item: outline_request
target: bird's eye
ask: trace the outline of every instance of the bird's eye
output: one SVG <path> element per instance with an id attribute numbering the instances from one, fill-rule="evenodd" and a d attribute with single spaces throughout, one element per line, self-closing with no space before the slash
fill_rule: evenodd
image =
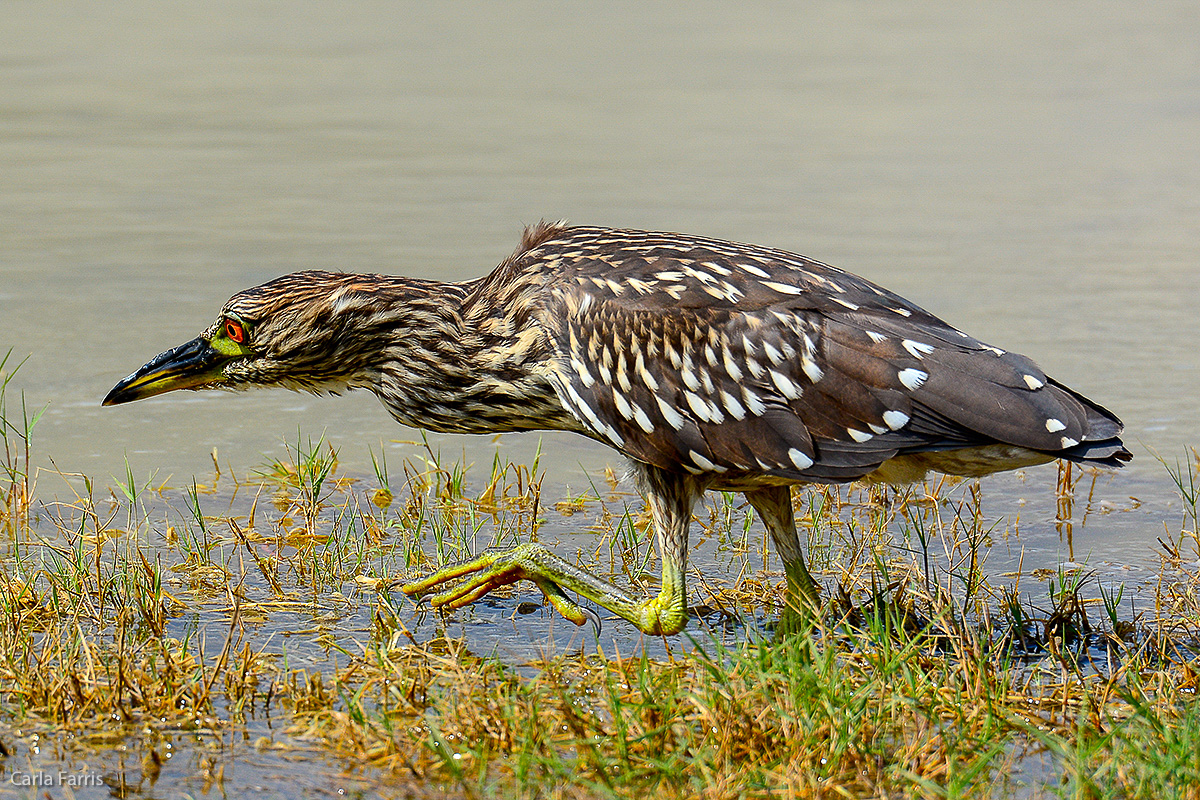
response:
<path id="1" fill-rule="evenodd" d="M 225 335 L 233 342 L 240 344 L 244 343 L 246 339 L 245 329 L 241 323 L 235 320 L 227 320 L 225 324 Z"/>

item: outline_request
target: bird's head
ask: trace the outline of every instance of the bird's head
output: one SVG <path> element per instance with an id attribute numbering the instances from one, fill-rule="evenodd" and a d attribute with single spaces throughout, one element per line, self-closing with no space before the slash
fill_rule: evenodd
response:
<path id="1" fill-rule="evenodd" d="M 255 387 L 279 387 L 322 393 L 368 385 L 379 355 L 378 333 L 393 332 L 399 323 L 396 298 L 408 293 L 392 279 L 380 276 L 309 271 L 291 274 L 234 295 L 222 309 L 215 322 L 196 338 L 157 356 L 117 384 L 103 400 L 103 405 L 113 405 L 139 400 L 178 389 L 245 389 Z"/>

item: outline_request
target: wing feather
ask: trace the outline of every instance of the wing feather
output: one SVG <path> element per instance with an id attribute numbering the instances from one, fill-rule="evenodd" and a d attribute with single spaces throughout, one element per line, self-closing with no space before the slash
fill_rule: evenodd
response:
<path id="1" fill-rule="evenodd" d="M 712 240 L 603 229 L 572 228 L 539 244 L 534 256 L 554 267 L 540 314 L 555 348 L 552 382 L 566 406 L 595 437 L 611 442 L 630 457 L 663 467 L 717 475 L 768 475 L 786 480 L 840 481 L 866 475 L 897 455 L 999 444 L 1055 455 L 1115 463 L 1128 455 L 1117 438 L 1121 424 L 1111 413 L 1048 378 L 1031 360 L 975 340 L 905 300 L 861 278 L 793 254 Z"/>

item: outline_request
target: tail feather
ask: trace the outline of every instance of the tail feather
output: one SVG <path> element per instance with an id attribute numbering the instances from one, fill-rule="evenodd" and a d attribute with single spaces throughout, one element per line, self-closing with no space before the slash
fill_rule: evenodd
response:
<path id="1" fill-rule="evenodd" d="M 1072 461 L 1117 469 L 1132 459 L 1132 454 L 1124 445 L 1120 438 L 1124 425 L 1117 416 L 1105 408 L 1056 381 L 1050 380 L 1051 384 L 1073 398 L 1084 408 L 1086 415 L 1084 434 L 1079 444 L 1051 454 Z"/>

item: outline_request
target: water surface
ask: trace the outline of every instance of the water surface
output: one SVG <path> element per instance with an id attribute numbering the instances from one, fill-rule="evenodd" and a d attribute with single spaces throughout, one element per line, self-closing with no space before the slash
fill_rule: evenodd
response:
<path id="1" fill-rule="evenodd" d="M 1135 462 L 1102 484 L 1103 498 L 1124 512 L 1093 508 L 1070 549 L 1054 527 L 1053 477 L 997 476 L 984 484 L 987 510 L 1021 529 L 994 554 L 996 572 L 1086 559 L 1110 576 L 1145 576 L 1157 563 L 1156 538 L 1179 530 L 1180 508 L 1155 450 L 1172 462 L 1200 442 L 1200 344 L 1195 321 L 1200 285 L 1200 31 L 1193 3 L 858 3 L 748 4 L 714 0 L 675 7 L 624 3 L 581 6 L 547 2 L 161 4 L 128 0 L 96 5 L 29 0 L 0 7 L 5 43 L 0 59 L 0 348 L 29 358 L 11 387 L 45 412 L 36 430 L 34 458 L 39 467 L 95 477 L 156 474 L 179 485 L 211 470 L 211 453 L 240 473 L 282 454 L 298 435 L 328 437 L 348 472 L 370 473 L 369 446 L 397 461 L 418 452 L 369 395 L 319 399 L 285 392 L 173 394 L 128 406 L 101 409 L 98 402 L 115 382 L 156 353 L 196 335 L 231 293 L 289 271 L 313 268 L 387 272 L 460 280 L 483 274 L 512 250 L 522 226 L 544 218 L 691 232 L 788 248 L 864 274 L 993 344 L 1028 354 L 1051 374 L 1123 416 Z M 548 500 L 584 491 L 617 457 L 578 436 L 434 437 L 445 457 L 488 465 L 496 453 L 521 462 L 542 446 Z M 544 626 L 571 633 L 536 615 L 517 620 L 534 648 Z M 67 489 L 65 480 L 43 470 L 37 488 L 45 500 Z M 508 615 L 484 608 L 476 620 Z"/>
<path id="2" fill-rule="evenodd" d="M 1127 480 L 1162 485 L 1145 447 L 1172 455 L 1191 442 L 1200 386 L 1194 321 L 1200 224 L 1200 27 L 1187 3 L 1154 6 L 1005 4 L 985 10 L 945 4 L 756 6 L 701 2 L 682 15 L 625 4 L 570 12 L 553 3 L 291 5 L 220 3 L 189 8 L 128 1 L 94 8 L 28 1 L 4 6 L 7 45 L 0 63 L 0 344 L 31 356 L 19 381 L 32 405 L 50 404 L 38 431 L 39 452 L 62 468 L 100 475 L 158 470 L 185 476 L 206 467 L 212 447 L 236 465 L 276 452 L 297 427 L 331 436 L 349 460 L 366 465 L 365 444 L 402 435 L 368 397 L 328 400 L 278 393 L 169 396 L 125 408 L 101 409 L 97 402 L 112 384 L 150 356 L 202 330 L 231 292 L 295 269 L 330 268 L 465 279 L 485 272 L 512 249 L 522 224 L 544 218 L 689 231 L 790 248 L 863 273 L 990 342 L 1032 355 L 1046 370 L 1122 414 L 1139 457 Z M 591 469 L 612 459 L 603 448 L 569 437 L 552 437 L 554 458 Z M 491 443 L 459 438 L 469 452 Z"/>

